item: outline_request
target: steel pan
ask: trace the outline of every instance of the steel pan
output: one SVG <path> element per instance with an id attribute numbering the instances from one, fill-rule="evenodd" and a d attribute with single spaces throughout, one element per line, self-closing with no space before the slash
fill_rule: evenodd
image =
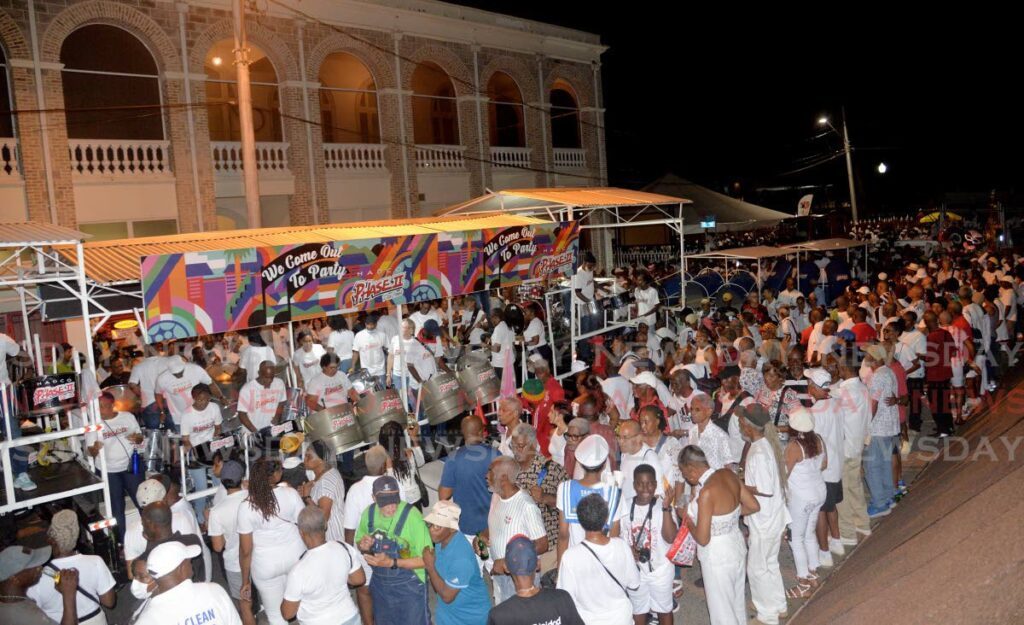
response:
<path id="1" fill-rule="evenodd" d="M 393 388 L 380 391 L 367 393 L 362 396 L 356 406 L 356 412 L 358 423 L 363 432 L 365 441 L 371 444 L 376 444 L 380 430 L 384 424 L 390 421 L 395 421 L 405 425 L 407 418 L 406 409 L 398 392 Z"/>
<path id="2" fill-rule="evenodd" d="M 137 414 L 141 409 L 140 401 L 137 395 L 132 391 L 128 385 L 113 385 L 102 390 L 114 395 L 114 410 L 121 412 L 127 412 Z"/>
<path id="3" fill-rule="evenodd" d="M 229 398 L 235 396 L 240 388 L 236 376 L 239 369 L 236 365 L 228 363 L 218 363 L 208 367 L 206 371 L 208 375 L 212 378 L 213 382 L 221 391 L 225 398 Z"/>
<path id="4" fill-rule="evenodd" d="M 481 404 L 489 403 L 497 400 L 500 395 L 500 388 L 501 382 L 492 366 L 488 357 L 482 352 L 477 351 L 466 354 L 459 360 L 457 377 L 470 402 L 477 402 Z"/>
<path id="5" fill-rule="evenodd" d="M 448 421 L 470 410 L 470 407 L 459 381 L 452 373 L 441 372 L 436 374 L 422 384 L 422 394 L 421 398 L 423 413 L 431 425 L 437 425 Z"/>
<path id="6" fill-rule="evenodd" d="M 303 429 L 306 435 L 313 441 L 320 440 L 333 447 L 337 455 L 351 448 L 361 444 L 364 440 L 362 429 L 357 421 L 351 404 L 345 403 L 319 411 L 305 418 Z"/>
<path id="7" fill-rule="evenodd" d="M 148 429 L 144 431 L 143 449 L 141 453 L 145 466 L 146 473 L 153 473 L 162 472 L 165 466 L 170 464 L 171 455 L 170 446 L 169 430 L 165 429 Z"/>

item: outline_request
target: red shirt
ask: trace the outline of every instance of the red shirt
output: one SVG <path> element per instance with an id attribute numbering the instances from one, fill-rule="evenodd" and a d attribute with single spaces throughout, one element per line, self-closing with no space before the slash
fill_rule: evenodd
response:
<path id="1" fill-rule="evenodd" d="M 850 329 L 856 337 L 856 344 L 861 345 L 877 340 L 877 333 L 875 329 L 865 322 L 857 323 Z"/>
<path id="2" fill-rule="evenodd" d="M 565 400 L 565 392 L 558 380 L 552 376 L 545 382 L 545 396 L 534 408 L 532 418 L 537 437 L 542 452 L 546 457 L 548 454 L 548 447 L 553 427 L 549 419 L 550 410 L 555 402 Z"/>
<path id="3" fill-rule="evenodd" d="M 952 377 L 951 359 L 957 352 L 955 341 L 949 332 L 941 328 L 937 329 L 927 334 L 927 348 L 924 365 L 925 369 L 925 380 L 931 382 L 949 381 Z"/>
<path id="4" fill-rule="evenodd" d="M 812 324 L 806 328 L 802 331 L 800 341 L 803 346 L 806 347 L 809 345 L 809 340 L 814 328 L 814 324 Z"/>
<path id="5" fill-rule="evenodd" d="M 968 337 L 973 337 L 973 330 L 969 322 L 963 315 L 959 315 L 952 321 L 952 325 L 962 330 L 966 333 Z"/>

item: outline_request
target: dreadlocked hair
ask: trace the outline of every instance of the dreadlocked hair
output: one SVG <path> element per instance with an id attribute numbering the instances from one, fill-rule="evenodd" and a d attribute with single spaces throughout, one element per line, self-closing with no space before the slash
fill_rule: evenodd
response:
<path id="1" fill-rule="evenodd" d="M 384 424 L 379 433 L 378 442 L 387 452 L 392 462 L 394 476 L 400 480 L 407 480 L 411 473 L 411 468 L 407 459 L 404 431 L 401 424 L 393 420 Z"/>
<path id="2" fill-rule="evenodd" d="M 274 485 L 272 481 L 272 475 L 280 469 L 280 464 L 275 460 L 261 457 L 251 468 L 248 490 L 248 498 L 250 506 L 258 510 L 266 521 L 278 513 L 278 503 L 274 493 Z"/>

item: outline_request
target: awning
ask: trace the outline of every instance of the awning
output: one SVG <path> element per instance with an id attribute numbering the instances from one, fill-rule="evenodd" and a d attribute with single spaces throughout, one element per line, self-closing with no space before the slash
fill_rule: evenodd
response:
<path id="1" fill-rule="evenodd" d="M 0 245 L 6 246 L 21 245 L 73 245 L 92 236 L 63 226 L 33 222 L 18 222 L 16 223 L 0 223 Z"/>
<path id="2" fill-rule="evenodd" d="M 706 232 L 699 224 L 709 216 L 713 216 L 716 223 L 713 232 L 731 231 L 774 226 L 782 220 L 794 217 L 793 215 L 756 205 L 703 187 L 673 174 L 668 174 L 643 188 L 645 192 L 684 197 L 691 201 L 682 209 L 686 235 Z"/>
<path id="3" fill-rule="evenodd" d="M 666 195 L 626 189 L 605 187 L 595 188 L 548 188 L 510 189 L 494 192 L 439 210 L 437 214 L 442 215 L 474 214 L 484 212 L 521 212 L 553 210 L 568 208 L 638 207 L 688 204 L 691 200 Z"/>
<path id="4" fill-rule="evenodd" d="M 788 245 L 784 249 L 791 251 L 815 251 L 822 252 L 864 247 L 873 244 L 868 241 L 857 240 L 845 238 L 833 238 Z"/>
<path id="5" fill-rule="evenodd" d="M 311 226 L 188 233 L 165 236 L 91 242 L 83 244 L 88 279 L 96 284 L 107 285 L 140 281 L 140 259 L 145 256 L 258 247 L 359 240 L 380 237 L 393 237 L 442 232 L 456 232 L 547 223 L 548 221 L 522 215 L 488 214 L 471 216 L 431 217 L 403 220 L 394 220 Z M 76 262 L 74 247 L 67 247 L 56 250 L 69 261 Z"/>
<path id="6" fill-rule="evenodd" d="M 794 254 L 797 250 L 793 249 L 763 246 L 754 246 L 748 247 L 727 249 L 704 253 L 686 256 L 687 260 L 698 259 L 721 259 L 725 258 L 738 259 L 748 259 L 753 260 L 765 258 L 784 256 L 790 254 Z"/>

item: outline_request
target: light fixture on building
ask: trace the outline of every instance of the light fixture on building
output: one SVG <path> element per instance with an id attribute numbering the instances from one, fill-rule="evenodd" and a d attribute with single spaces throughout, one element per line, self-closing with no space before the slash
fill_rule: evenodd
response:
<path id="1" fill-rule="evenodd" d="M 886 163 L 882 162 L 877 165 L 877 170 L 879 174 L 883 174 L 887 173 L 888 169 L 888 167 Z"/>
<path id="2" fill-rule="evenodd" d="M 126 319 L 118 321 L 114 324 L 114 328 L 118 330 L 122 330 L 134 328 L 139 325 L 137 320 L 133 319 Z"/>
<path id="3" fill-rule="evenodd" d="M 212 63 L 213 65 L 218 67 L 222 65 L 223 61 L 222 57 L 216 56 L 212 58 Z"/>

